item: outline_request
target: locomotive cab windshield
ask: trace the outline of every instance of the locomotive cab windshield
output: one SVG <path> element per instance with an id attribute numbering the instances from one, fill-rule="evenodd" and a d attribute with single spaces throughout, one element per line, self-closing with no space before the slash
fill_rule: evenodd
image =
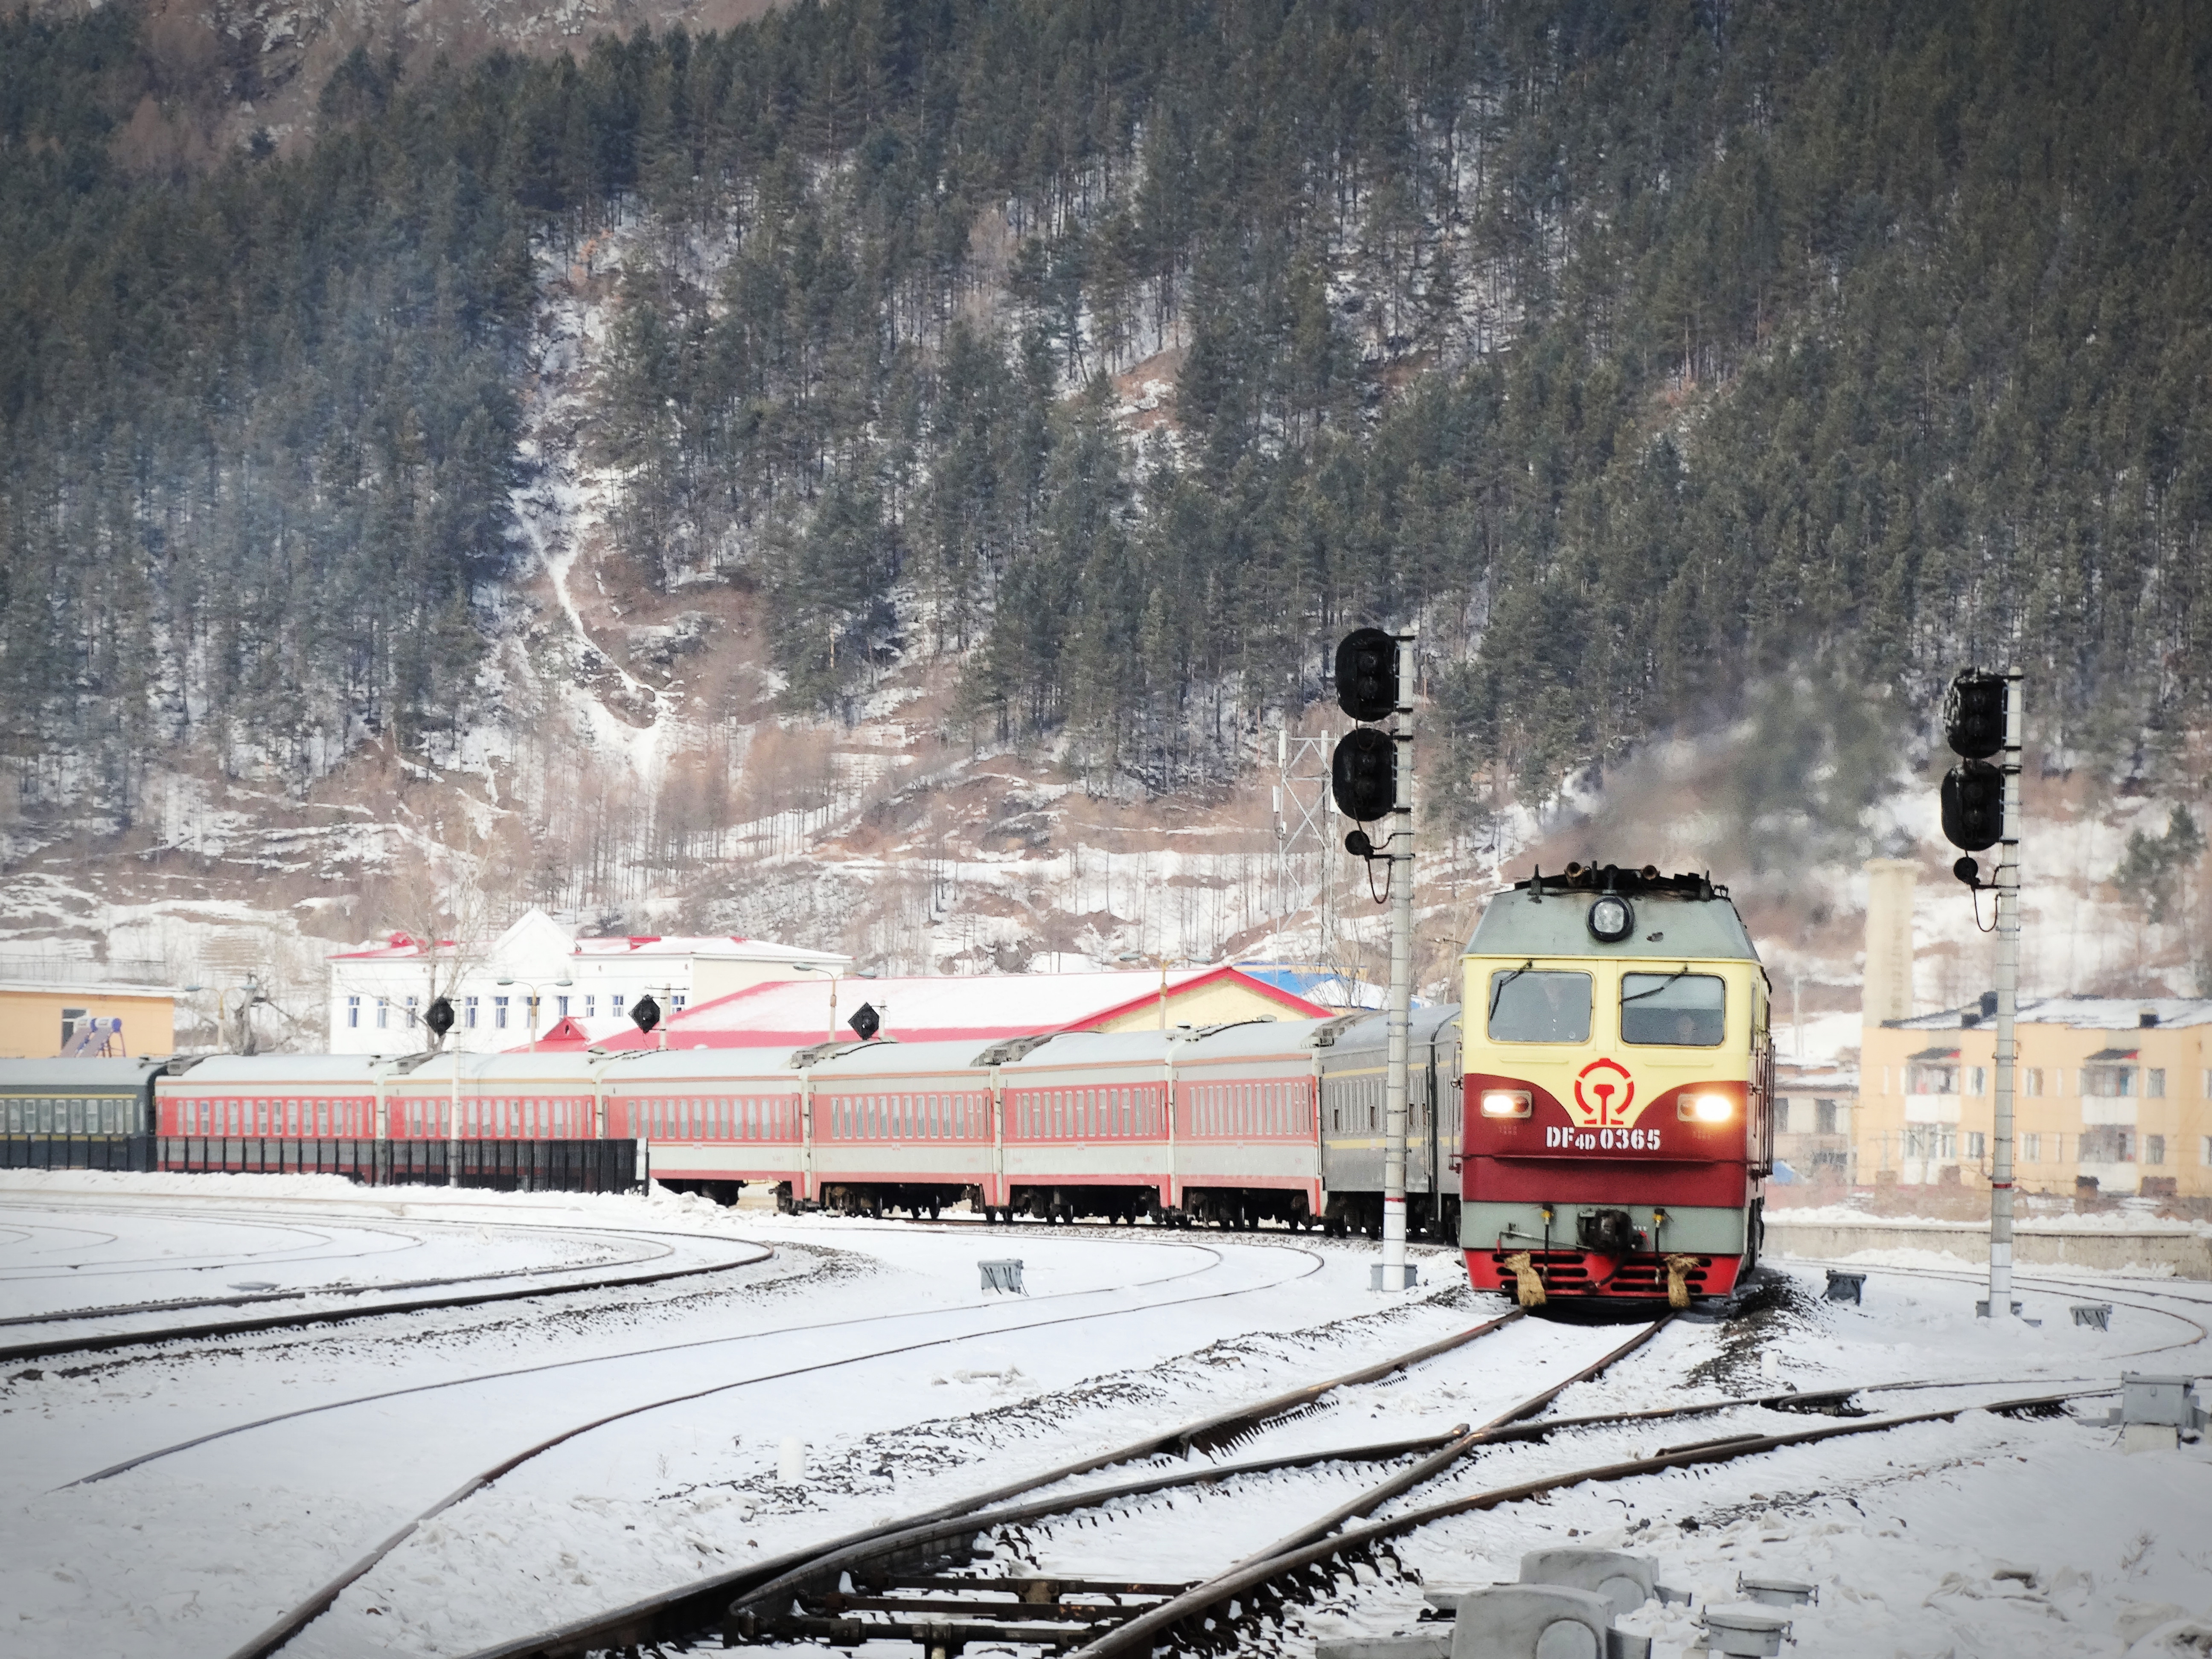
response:
<path id="1" fill-rule="evenodd" d="M 1491 899 L 1464 957 L 1466 1113 L 1462 1160 L 1462 1238 L 1474 1285 L 1510 1291 L 1527 1306 L 1556 1296 L 1660 1298 L 1684 1306 L 1692 1295 L 1730 1291 L 1755 1259 L 1771 1145 L 1769 985 L 1747 929 L 1726 891 L 1703 876 L 1574 865 L 1559 874 L 1534 876 Z"/>

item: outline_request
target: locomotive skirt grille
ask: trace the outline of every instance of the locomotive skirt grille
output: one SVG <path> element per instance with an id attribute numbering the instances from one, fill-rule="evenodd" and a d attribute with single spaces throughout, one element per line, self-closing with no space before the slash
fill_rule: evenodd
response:
<path id="1" fill-rule="evenodd" d="M 1668 1293 L 1668 1274 L 1665 1257 L 1640 1255 L 1621 1258 L 1608 1267 L 1607 1260 L 1577 1250 L 1528 1251 L 1530 1265 L 1538 1271 L 1548 1289 L 1563 1294 L 1614 1296 L 1663 1300 Z M 1683 1277 L 1693 1295 L 1704 1294 L 1713 1258 L 1697 1255 Z M 1506 1251 L 1489 1252 L 1489 1260 L 1503 1280 L 1510 1283 L 1514 1276 Z"/>

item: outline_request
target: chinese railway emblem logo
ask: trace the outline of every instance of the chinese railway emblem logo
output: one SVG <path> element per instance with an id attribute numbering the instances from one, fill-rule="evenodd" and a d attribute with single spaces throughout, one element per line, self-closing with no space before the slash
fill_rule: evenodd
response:
<path id="1" fill-rule="evenodd" d="M 1572 1115 L 1581 1127 L 1624 1127 L 1629 1121 L 1628 1110 L 1635 1097 L 1635 1083 L 1626 1067 L 1610 1058 L 1600 1058 L 1587 1066 L 1575 1077 Z"/>

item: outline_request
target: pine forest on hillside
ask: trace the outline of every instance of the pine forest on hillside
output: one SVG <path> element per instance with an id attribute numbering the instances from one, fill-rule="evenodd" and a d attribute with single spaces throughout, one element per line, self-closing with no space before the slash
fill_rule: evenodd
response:
<path id="1" fill-rule="evenodd" d="M 1348 622 L 1419 619 L 1460 811 L 1500 790 L 1534 799 L 1650 734 L 1738 715 L 1748 686 L 1784 675 L 1813 691 L 1772 717 L 1797 766 L 1912 723 L 1963 660 L 2019 653 L 2050 738 L 2132 775 L 2166 773 L 2206 708 L 2212 360 L 2212 26 L 2184 3 L 1254 3 L 1252 0 L 838 0 L 789 5 L 729 34 L 599 39 L 572 58 L 493 57 L 414 72 L 359 52 L 324 89 L 314 136 L 184 168 L 132 120 L 171 73 L 127 7 L 0 21 L 0 722 L 26 801 L 129 823 L 148 767 L 179 750 L 296 775 L 384 734 L 424 753 L 495 711 L 477 673 L 516 563 L 520 390 L 543 266 L 623 248 L 622 291 L 586 428 L 597 459 L 622 469 L 617 526 L 636 583 L 724 582 L 754 595 L 791 711 L 834 711 L 885 661 L 945 659 L 976 740 L 1055 743 L 1074 773 L 1163 791 L 1221 777 L 1256 716 L 1321 696 L 1323 643 Z M 1149 361 L 1174 382 L 1166 418 L 1127 422 L 1115 377 Z"/>

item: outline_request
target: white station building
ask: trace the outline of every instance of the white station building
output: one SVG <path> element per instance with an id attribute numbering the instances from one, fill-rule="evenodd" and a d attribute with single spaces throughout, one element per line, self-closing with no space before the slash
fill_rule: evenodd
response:
<path id="1" fill-rule="evenodd" d="M 404 933 L 330 958 L 329 1051 L 334 1054 L 397 1054 L 429 1047 L 422 1013 L 440 994 L 448 997 L 456 1017 L 447 1046 L 472 1052 L 495 1052 L 520 1047 L 568 1018 L 597 1038 L 630 1029 L 630 1010 L 649 993 L 667 1014 L 765 982 L 847 974 L 854 965 L 850 956 L 736 936 L 574 937 L 534 908 L 491 941 L 417 940 Z"/>

